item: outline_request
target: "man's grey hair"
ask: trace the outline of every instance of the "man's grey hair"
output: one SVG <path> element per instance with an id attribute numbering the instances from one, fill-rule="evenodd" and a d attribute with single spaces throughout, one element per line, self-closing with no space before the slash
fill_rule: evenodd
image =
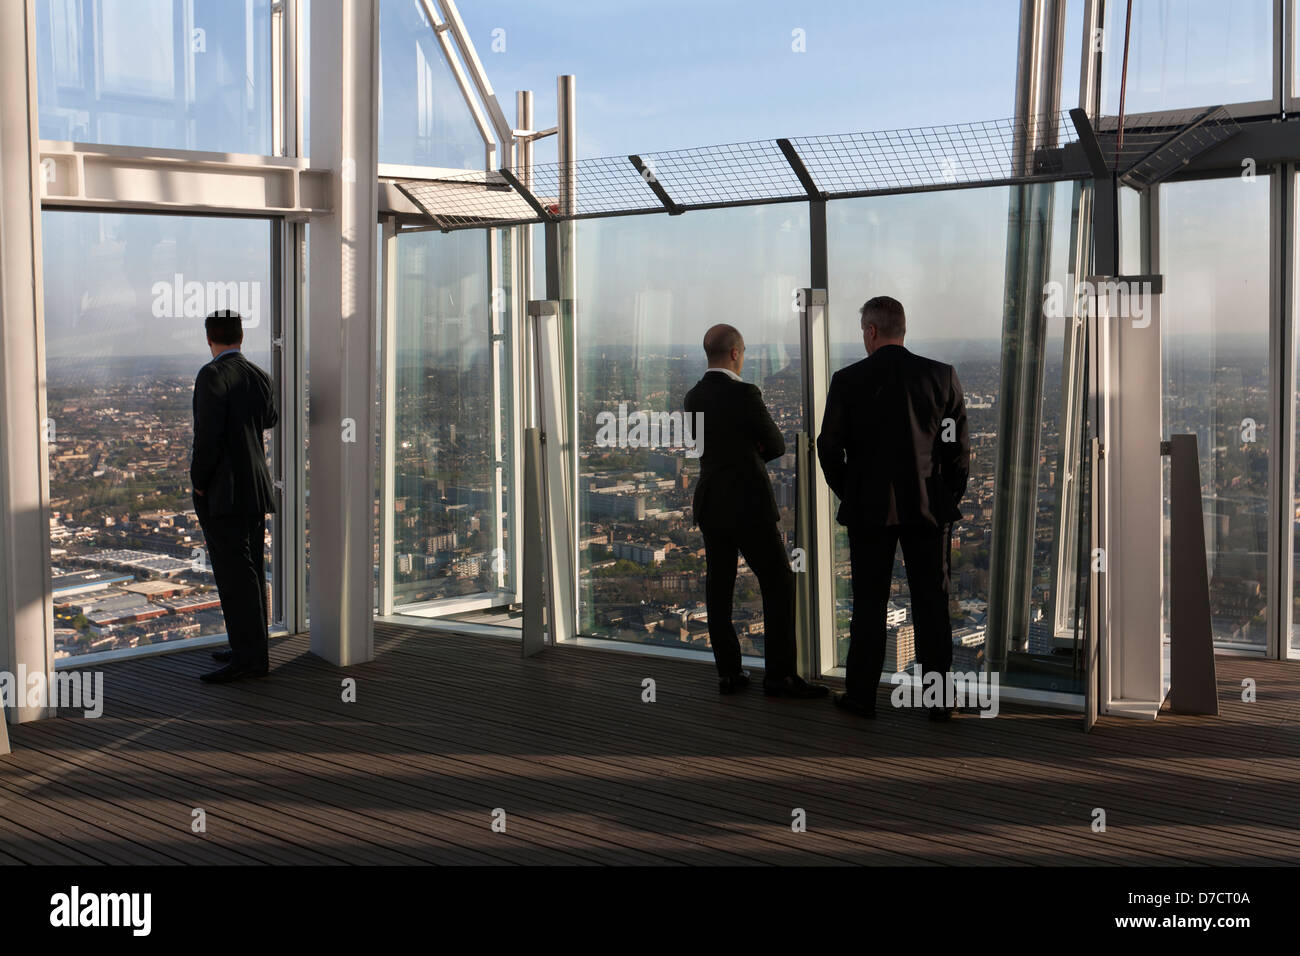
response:
<path id="1" fill-rule="evenodd" d="M 875 327 L 879 335 L 885 338 L 900 339 L 904 337 L 906 330 L 906 321 L 903 306 L 898 300 L 888 296 L 877 296 L 868 300 L 860 309 L 861 327 L 865 330 L 869 324 Z"/>

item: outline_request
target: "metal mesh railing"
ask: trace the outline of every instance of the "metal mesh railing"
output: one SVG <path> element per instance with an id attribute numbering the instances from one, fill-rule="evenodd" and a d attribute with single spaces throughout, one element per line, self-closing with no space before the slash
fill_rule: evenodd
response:
<path id="1" fill-rule="evenodd" d="M 1092 174 L 1078 143 L 1078 134 L 1068 114 L 1064 112 L 1026 123 L 1010 119 L 903 130 L 792 138 L 536 165 L 530 170 L 476 171 L 395 183 L 436 226 L 446 230 L 669 211 L 673 213 L 740 205 L 850 197 L 1088 177 Z M 1115 118 L 1103 118 L 1095 135 L 1108 167 L 1136 186 L 1156 181 L 1183 161 L 1235 132 L 1235 125 L 1222 107 L 1197 112 L 1125 121 L 1122 143 Z"/>
<path id="2" fill-rule="evenodd" d="M 1048 120 L 1019 123 L 1011 119 L 925 128 L 791 139 L 810 173 L 829 198 L 948 188 L 956 186 L 1024 181 L 1059 175 L 1063 170 L 1061 147 L 1076 140 L 1075 128 L 1065 112 Z M 1016 155 L 1020 143 L 1040 144 L 1025 156 Z"/>

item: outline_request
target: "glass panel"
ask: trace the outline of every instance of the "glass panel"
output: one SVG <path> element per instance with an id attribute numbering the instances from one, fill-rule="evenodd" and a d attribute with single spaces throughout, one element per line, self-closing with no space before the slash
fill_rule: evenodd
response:
<path id="1" fill-rule="evenodd" d="M 1215 0 L 1138 0 L 1133 4 L 1125 99 L 1125 114 L 1273 99 L 1273 0 L 1240 0 L 1229 5 Z M 1123 4 L 1107 5 L 1103 52 L 1102 111 L 1108 115 L 1118 114 L 1124 55 L 1125 9 Z"/>
<path id="2" fill-rule="evenodd" d="M 808 212 L 803 204 L 691 213 L 685 217 L 649 216 L 579 222 L 577 280 L 580 632 L 595 636 L 708 652 L 703 540 L 692 519 L 691 506 L 698 466 L 681 447 L 652 447 L 636 438 L 634 414 L 681 412 L 684 396 L 708 367 L 701 345 L 705 331 L 716 322 L 731 322 L 745 335 L 746 349 L 742 378 L 761 387 L 769 411 L 785 437 L 788 454 L 768 466 L 780 510 L 787 551 L 794 545 L 795 433 L 803 427 L 799 333 L 795 291 L 807 284 Z M 734 618 L 745 654 L 763 656 L 761 599 L 754 576 L 744 570 L 737 578 Z M 631 421 L 624 439 L 601 439 L 601 413 Z"/>
<path id="3" fill-rule="evenodd" d="M 1029 662 L 1043 679 L 1033 683 L 1054 691 L 1081 692 L 1083 625 L 1084 608 L 1078 603 L 1086 599 L 1088 532 L 1085 491 L 1088 450 L 1084 385 L 1086 358 L 1082 316 L 1076 329 L 1070 296 L 1062 296 L 1063 309 L 1044 308 L 1046 332 L 1041 384 L 1041 421 L 1034 533 L 1034 569 L 1028 635 Z M 1077 290 L 1075 247 L 1078 207 L 1083 184 L 1059 183 L 1054 186 L 1047 278 L 1050 289 Z M 1068 429 L 1074 429 L 1074 441 L 1068 440 Z"/>
<path id="4" fill-rule="evenodd" d="M 503 338 L 496 349 L 491 339 L 494 306 L 501 310 L 496 317 L 507 330 L 510 305 L 507 288 L 493 294 L 488 268 L 489 235 L 482 230 L 447 233 L 427 232 L 402 235 L 397 239 L 396 326 L 394 604 L 403 614 L 419 610 L 410 606 L 444 599 L 487 596 L 487 604 L 511 603 L 501 591 L 513 585 L 506 551 L 509 480 L 498 483 L 498 446 L 506 447 L 508 433 L 499 440 L 494 429 L 495 389 L 508 396 L 509 380 L 493 385 L 511 342 Z M 425 611 L 447 613 L 464 606 L 446 605 Z M 503 457 L 502 473 L 510 474 Z"/>
<path id="5" fill-rule="evenodd" d="M 191 398 L 195 374 L 210 358 L 202 317 L 217 308 L 237 308 L 245 317 L 244 352 L 253 363 L 269 371 L 272 318 L 270 229 L 266 221 L 46 211 L 42 214 L 52 552 L 56 657 L 122 649 L 225 632 L 224 624 L 191 498 L 188 464 L 193 436 Z M 272 586 L 268 522 L 267 588 Z"/>
<path id="6" fill-rule="evenodd" d="M 268 154 L 271 147 L 271 0 L 40 0 L 36 3 L 39 134 L 42 138 L 83 142 L 256 154 Z"/>
<path id="7" fill-rule="evenodd" d="M 380 6 L 380 81 L 378 126 L 379 162 L 386 163 L 474 169 L 484 167 L 485 145 L 447 62 L 439 42 L 424 14 L 419 0 L 383 0 Z"/>
<path id="8" fill-rule="evenodd" d="M 907 348 L 955 366 L 965 394 L 971 447 L 970 476 L 962 508 L 966 517 L 954 530 L 951 557 L 951 613 L 955 644 L 953 670 L 968 671 L 983 666 L 983 639 L 989 600 L 989 560 L 994 502 L 994 469 L 1001 367 L 1001 335 L 1008 210 L 1008 189 L 1000 188 L 837 201 L 828 204 L 829 290 L 832 372 L 865 358 L 859 311 L 864 302 L 875 295 L 889 295 L 901 301 L 907 314 Z M 849 545 L 846 528 L 835 525 L 833 557 L 836 594 L 836 666 L 843 667 L 847 656 L 852 600 Z M 900 553 L 895 562 L 887 669 L 903 671 L 913 662 L 908 590 Z"/>
<path id="9" fill-rule="evenodd" d="M 1249 182 L 1235 176 L 1224 180 L 1172 183 L 1160 187 L 1160 256 L 1166 291 L 1163 296 L 1164 434 L 1196 433 L 1204 502 L 1214 639 L 1219 645 L 1264 652 L 1267 634 L 1270 410 L 1269 379 L 1269 189 L 1265 177 Z"/>

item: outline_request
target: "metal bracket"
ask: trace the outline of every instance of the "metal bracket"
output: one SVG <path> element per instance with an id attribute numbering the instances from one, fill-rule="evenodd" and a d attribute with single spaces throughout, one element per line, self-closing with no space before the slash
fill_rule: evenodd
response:
<path id="1" fill-rule="evenodd" d="M 664 189 L 653 169 L 645 164 L 639 155 L 630 155 L 628 159 L 670 215 L 681 215 L 685 210 L 670 197 Z"/>
<path id="2" fill-rule="evenodd" d="M 543 206 L 533 193 L 527 188 L 509 168 L 501 168 L 498 172 L 538 215 L 546 222 L 558 222 L 556 215 Z"/>
<path id="3" fill-rule="evenodd" d="M 819 188 L 807 168 L 798 152 L 789 139 L 785 138 L 778 138 L 776 142 L 791 168 L 810 198 L 814 200 L 822 200 L 826 199 L 826 193 Z"/>

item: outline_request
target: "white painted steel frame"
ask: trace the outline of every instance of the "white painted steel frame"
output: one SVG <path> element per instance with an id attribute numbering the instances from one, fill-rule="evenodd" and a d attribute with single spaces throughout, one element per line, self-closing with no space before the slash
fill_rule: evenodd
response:
<path id="1" fill-rule="evenodd" d="M 549 641 L 555 643 L 574 640 L 578 636 L 577 607 L 577 489 L 571 478 L 571 463 L 576 445 L 565 403 L 564 349 L 560 303 L 553 300 L 530 301 L 529 312 L 534 331 L 539 426 L 542 433 L 541 454 L 544 517 L 546 525 L 546 624 Z"/>
<path id="2" fill-rule="evenodd" d="M 310 384 L 310 417 L 312 524 L 311 650 L 339 667 L 373 658 L 374 578 L 375 390 L 377 223 L 378 0 L 317 0 L 312 16 L 311 153 L 314 168 L 329 169 L 334 195 L 331 212 L 313 220 L 310 249 L 310 326 L 313 345 Z"/>
<path id="3" fill-rule="evenodd" d="M 805 677 L 826 672 L 837 666 L 833 538 L 835 518 L 830 490 L 817 458 L 816 441 L 824 416 L 831 372 L 829 355 L 830 339 L 827 289 L 801 289 L 801 332 L 805 431 L 809 435 L 807 461 L 800 459 L 799 466 L 809 471 L 797 479 L 809 483 L 808 505 L 811 509 L 806 573 L 809 577 L 805 593 L 811 604 L 803 611 L 805 623 L 804 646 L 799 648 L 801 665 L 806 666 Z"/>
<path id="4" fill-rule="evenodd" d="M 333 211 L 329 170 L 308 166 L 305 159 L 127 146 L 102 145 L 42 140 L 40 144 L 42 207 L 167 213 L 278 216 L 296 220 Z"/>
<path id="5" fill-rule="evenodd" d="M 43 312 L 39 150 L 35 60 L 35 0 L 12 0 L 0 4 L 0 670 L 51 675 L 54 663 L 49 536 L 49 489 Z M 27 706 L 25 700 L 0 718 L 0 754 L 9 750 L 5 719 L 20 723 L 54 715 L 49 706 Z"/>

